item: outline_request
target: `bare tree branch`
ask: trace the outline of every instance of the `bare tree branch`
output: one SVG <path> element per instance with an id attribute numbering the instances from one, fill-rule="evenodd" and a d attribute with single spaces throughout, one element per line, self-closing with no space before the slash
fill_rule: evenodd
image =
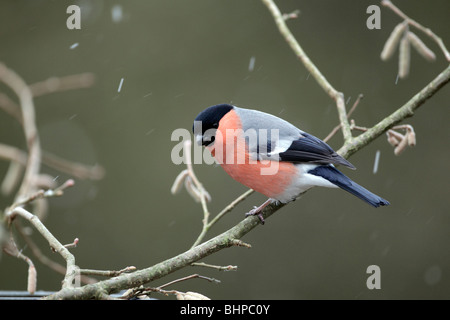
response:
<path id="1" fill-rule="evenodd" d="M 50 247 L 56 252 L 60 254 L 66 261 L 66 275 L 63 281 L 62 288 L 69 288 L 73 287 L 75 278 L 79 273 L 78 268 L 75 264 L 75 259 L 74 257 L 65 246 L 61 244 L 45 226 L 37 217 L 28 211 L 21 207 L 16 207 L 11 211 L 7 213 L 7 219 L 13 220 L 16 216 L 20 216 L 30 222 L 49 243 Z"/>
<path id="2" fill-rule="evenodd" d="M 41 152 L 39 138 L 35 122 L 35 112 L 32 92 L 22 78 L 12 70 L 8 68 L 2 63 L 0 63 L 0 81 L 3 82 L 11 88 L 15 93 L 19 97 L 24 130 L 28 148 L 28 156 L 26 169 L 24 178 L 16 198 L 19 199 L 34 191 L 32 182 L 34 177 L 38 175 L 40 168 L 41 156 Z"/>
<path id="3" fill-rule="evenodd" d="M 25 136 L 28 153 L 11 146 L 0 144 L 0 157 L 11 161 L 7 174 L 1 185 L 1 191 L 5 194 L 9 194 L 16 185 L 24 172 L 19 189 L 11 206 L 5 210 L 4 221 L 10 228 L 10 239 L 8 244 L 1 241 L 0 245 L 5 252 L 12 253 L 11 248 L 16 247 L 15 241 L 11 227 L 15 217 L 20 216 L 31 223 L 48 241 L 52 249 L 60 253 L 66 261 L 65 277 L 63 281 L 63 287 L 71 287 L 78 273 L 74 257 L 51 233 L 44 225 L 37 216 L 28 211 L 24 207 L 32 203 L 37 214 L 46 206 L 45 198 L 62 195 L 64 189 L 73 185 L 73 180 L 70 179 L 60 187 L 55 189 L 51 189 L 52 181 L 47 175 L 40 173 L 42 152 L 40 146 L 39 137 L 35 121 L 35 107 L 32 97 L 52 92 L 90 86 L 93 82 L 92 74 L 84 74 L 52 79 L 30 86 L 16 73 L 0 62 L 0 81 L 6 84 L 17 96 L 20 104 L 17 104 L 5 94 L 0 93 L 0 109 L 13 116 L 22 126 Z M 104 175 L 101 167 L 90 168 L 50 155 L 46 155 L 47 161 L 52 165 L 66 171 L 72 170 L 76 175 L 97 179 Z M 36 270 L 30 259 L 22 254 L 13 255 L 23 259 L 29 264 L 28 289 L 30 293 L 35 290 L 36 280 Z M 19 235 L 24 237 L 34 254 L 40 253 L 30 238 L 23 233 L 19 223 L 14 223 Z M 63 268 L 42 255 L 37 255 L 39 260 L 61 272 Z M 48 190 L 36 190 L 44 183 Z M 0 225 L 0 231 L 3 232 L 3 225 Z"/>
<path id="4" fill-rule="evenodd" d="M 91 284 L 76 288 L 64 288 L 58 292 L 45 298 L 46 299 L 87 299 L 102 298 L 104 294 L 111 294 L 121 290 L 136 287 L 163 277 L 214 253 L 225 248 L 228 248 L 236 245 L 236 240 L 240 239 L 254 228 L 260 225 L 259 218 L 254 215 L 245 219 L 232 228 L 208 241 L 201 244 L 183 253 L 148 268 L 144 269 L 128 274 L 123 274 L 117 277 L 99 282 L 95 284 Z M 276 207 L 269 205 L 263 214 L 265 218 L 269 217 L 272 213 L 282 207 L 280 206 Z"/>

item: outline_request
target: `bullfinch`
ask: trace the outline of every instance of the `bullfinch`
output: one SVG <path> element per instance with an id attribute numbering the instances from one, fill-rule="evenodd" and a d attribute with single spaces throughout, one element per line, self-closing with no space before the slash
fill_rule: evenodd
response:
<path id="1" fill-rule="evenodd" d="M 300 195 L 312 187 L 316 186 L 340 188 L 356 196 L 374 207 L 389 205 L 389 202 L 359 185 L 335 168 L 335 165 L 342 165 L 355 170 L 353 165 L 334 151 L 329 145 L 316 137 L 299 129 L 290 123 L 278 117 L 260 111 L 241 108 L 227 104 L 219 104 L 207 108 L 198 114 L 194 121 L 193 129 L 196 142 L 206 147 L 215 159 L 232 178 L 246 186 L 270 198 L 260 206 L 253 209 L 245 215 L 257 215 L 263 224 L 262 210 L 272 202 L 277 201 L 287 203 L 294 200 Z"/>

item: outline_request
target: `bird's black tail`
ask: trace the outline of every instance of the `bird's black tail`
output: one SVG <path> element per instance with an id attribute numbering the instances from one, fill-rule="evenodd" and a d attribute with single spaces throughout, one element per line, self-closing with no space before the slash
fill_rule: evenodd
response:
<path id="1" fill-rule="evenodd" d="M 311 174 L 322 177 L 327 180 L 346 191 L 354 195 L 364 201 L 375 207 L 389 205 L 388 201 L 378 196 L 359 185 L 346 176 L 334 167 L 329 165 L 325 166 L 319 166 L 307 172 Z"/>

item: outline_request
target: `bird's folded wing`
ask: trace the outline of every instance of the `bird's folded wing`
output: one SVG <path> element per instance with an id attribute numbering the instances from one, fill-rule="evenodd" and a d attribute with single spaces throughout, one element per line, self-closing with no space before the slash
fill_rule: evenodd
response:
<path id="1" fill-rule="evenodd" d="M 284 161 L 296 163 L 305 163 L 328 164 L 343 165 L 355 170 L 355 167 L 348 161 L 335 152 L 329 145 L 312 135 L 302 132 L 302 137 L 293 141 L 289 147 L 284 151 L 278 152 L 279 161 Z"/>

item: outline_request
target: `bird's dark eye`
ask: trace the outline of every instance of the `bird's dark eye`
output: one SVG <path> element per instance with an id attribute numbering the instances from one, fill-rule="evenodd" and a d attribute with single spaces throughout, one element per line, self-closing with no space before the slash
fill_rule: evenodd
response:
<path id="1" fill-rule="evenodd" d="M 204 140 L 203 139 L 202 144 L 205 146 L 207 146 L 211 144 L 215 141 L 215 136 L 211 136 L 211 137 L 206 140 L 208 141 Z"/>

